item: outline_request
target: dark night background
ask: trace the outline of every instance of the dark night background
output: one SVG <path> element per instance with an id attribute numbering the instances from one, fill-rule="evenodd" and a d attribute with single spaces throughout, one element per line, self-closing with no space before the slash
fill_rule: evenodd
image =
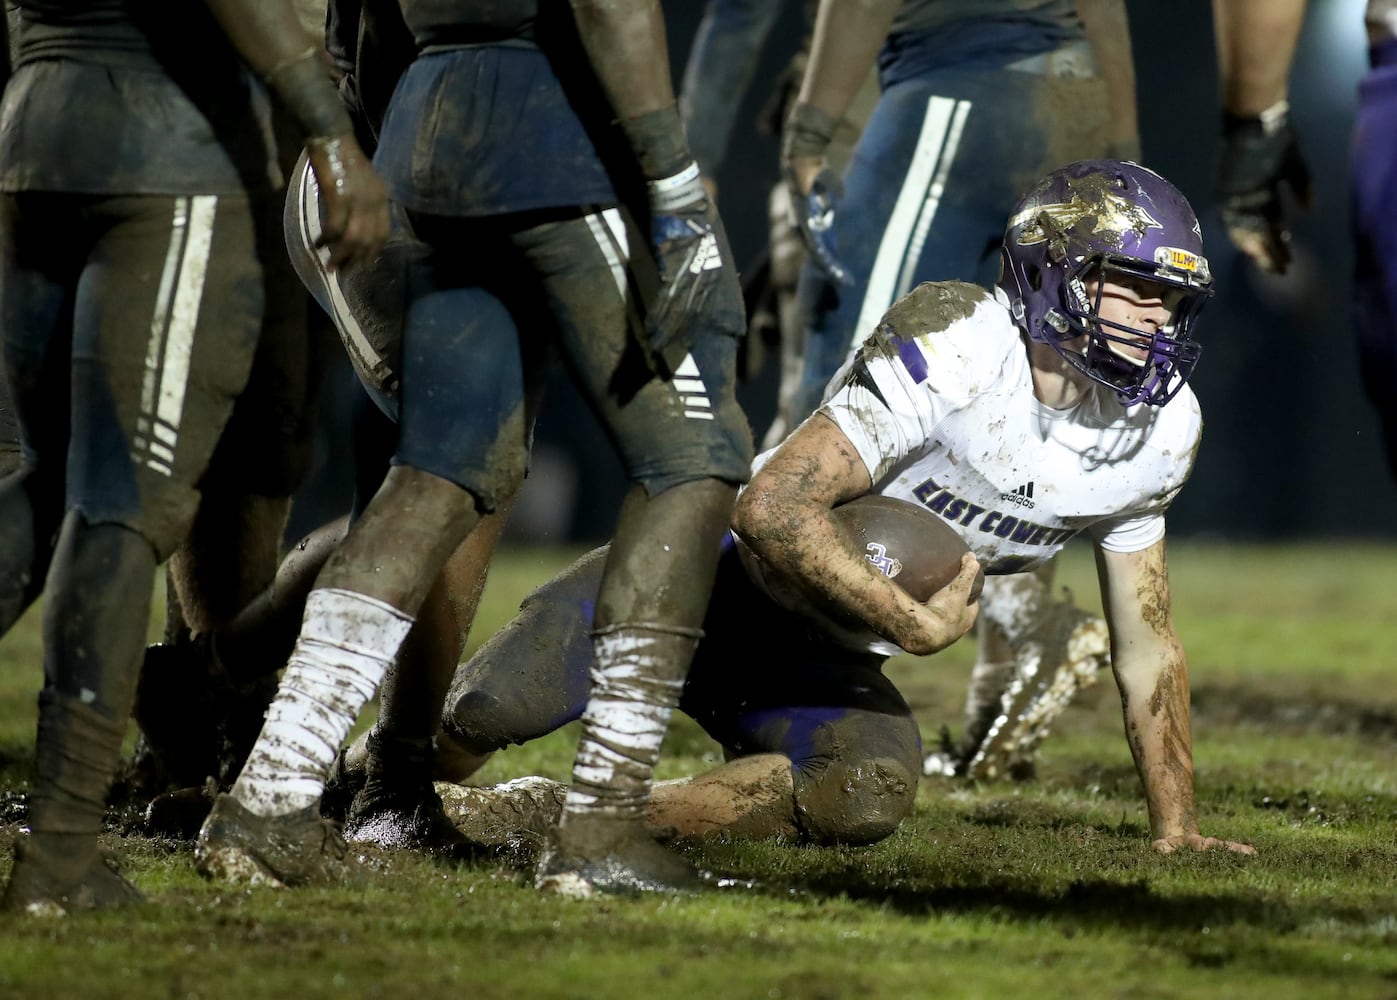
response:
<path id="1" fill-rule="evenodd" d="M 1209 0 L 1126 0 L 1133 32 L 1144 162 L 1180 186 L 1198 212 L 1219 289 L 1202 322 L 1203 358 L 1192 381 L 1205 411 L 1206 431 L 1194 475 L 1170 514 L 1172 537 L 1218 536 L 1237 539 L 1392 536 L 1397 533 L 1397 490 L 1388 477 L 1375 422 L 1359 382 L 1350 313 L 1352 255 L 1349 244 L 1347 162 L 1358 80 L 1364 71 L 1363 0 L 1312 0 L 1291 83 L 1292 115 L 1315 179 L 1316 203 L 1296 224 L 1296 261 L 1285 278 L 1266 278 L 1238 260 L 1223 234 L 1210 196 L 1217 123 L 1216 73 Z M 516 540 L 551 542 L 603 539 L 611 532 L 625 483 L 605 437 L 561 376 L 538 423 L 534 466 L 510 532 Z M 750 267 L 765 242 L 766 192 L 777 176 L 776 140 L 757 134 L 754 119 L 803 31 L 801 0 L 789 0 L 738 119 L 728 158 L 718 178 L 723 215 L 740 267 Z M 705 4 L 699 0 L 665 0 L 676 88 Z M 769 422 L 775 391 L 774 358 L 757 381 L 742 387 L 741 396 L 759 438 Z"/>

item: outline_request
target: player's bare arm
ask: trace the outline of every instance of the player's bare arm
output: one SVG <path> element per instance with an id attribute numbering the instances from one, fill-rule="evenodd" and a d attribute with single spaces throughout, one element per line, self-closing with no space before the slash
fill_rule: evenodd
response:
<path id="1" fill-rule="evenodd" d="M 1214 20 L 1225 110 L 1238 115 L 1257 115 L 1286 97 L 1290 63 L 1298 41 L 1306 10 L 1306 0 L 1214 0 Z"/>
<path id="2" fill-rule="evenodd" d="M 657 0 L 570 0 L 580 37 L 595 72 L 618 118 L 625 119 L 672 107 L 675 102 L 671 80 L 663 13 Z"/>
<path id="3" fill-rule="evenodd" d="M 959 576 L 924 604 L 916 601 L 869 563 L 836 526 L 830 512 L 837 504 L 868 493 L 872 485 L 867 469 L 842 429 L 824 415 L 816 414 L 796 431 L 767 461 L 739 500 L 732 521 L 739 536 L 775 574 L 815 599 L 830 601 L 857 614 L 879 634 L 909 652 L 924 655 L 947 647 L 973 627 L 979 605 L 966 602 L 979 567 L 973 556 L 965 555 Z"/>
<path id="4" fill-rule="evenodd" d="M 794 221 L 813 262 L 839 285 L 852 284 L 853 276 L 841 261 L 832 230 L 842 193 L 842 180 L 826 163 L 825 155 L 839 124 L 871 67 L 900 5 L 896 0 L 825 0 L 818 8 L 811 50 L 798 98 L 792 107 L 783 128 L 781 158 L 782 170 L 792 205 Z"/>
<path id="5" fill-rule="evenodd" d="M 1223 848 L 1247 855 L 1255 852 L 1249 845 L 1200 835 L 1195 809 L 1191 745 L 1188 667 L 1172 618 L 1165 543 L 1162 539 L 1142 551 L 1123 553 L 1096 550 L 1103 603 L 1110 629 L 1112 664 L 1121 696 L 1126 736 L 1144 788 L 1150 820 L 1152 847 L 1163 854 L 1186 848 L 1197 850 Z"/>
<path id="6" fill-rule="evenodd" d="M 241 58 L 257 73 L 302 130 L 308 155 L 325 203 L 326 214 L 322 242 L 330 251 L 329 267 L 374 257 L 388 235 L 390 224 L 386 189 L 354 138 L 352 124 L 329 77 L 322 47 L 308 36 L 288 0 L 204 0 Z"/>
<path id="7" fill-rule="evenodd" d="M 792 117 L 798 119 L 804 109 L 812 110 L 837 123 L 845 114 L 872 66 L 900 5 L 900 0 L 822 0 L 818 9 L 809 60 Z M 799 148 L 787 151 L 787 165 L 796 173 L 801 193 L 807 193 L 823 162 L 823 151 L 808 156 Z"/>

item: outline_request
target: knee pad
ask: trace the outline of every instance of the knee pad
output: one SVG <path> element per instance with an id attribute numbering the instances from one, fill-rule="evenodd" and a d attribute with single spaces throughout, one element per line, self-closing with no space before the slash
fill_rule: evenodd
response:
<path id="1" fill-rule="evenodd" d="M 918 767 L 889 756 L 855 761 L 834 761 L 814 775 L 796 767 L 794 774 L 797 825 L 809 839 L 818 844 L 862 845 L 875 843 L 889 836 L 912 811 L 917 787 Z"/>
<path id="2" fill-rule="evenodd" d="M 486 692 L 478 690 L 467 690 L 448 699 L 442 716 L 442 729 L 454 741 L 473 754 L 481 755 L 502 749 L 510 743 L 511 722 L 505 717 L 506 710 L 498 698 Z"/>

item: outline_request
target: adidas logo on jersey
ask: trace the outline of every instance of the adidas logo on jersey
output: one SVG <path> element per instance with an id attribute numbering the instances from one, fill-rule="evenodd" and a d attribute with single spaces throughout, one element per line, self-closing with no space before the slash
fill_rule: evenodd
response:
<path id="1" fill-rule="evenodd" d="M 703 271 L 721 268 L 723 263 L 714 233 L 710 231 L 704 234 L 691 260 L 688 268 L 691 274 L 697 275 Z"/>
<path id="2" fill-rule="evenodd" d="M 1002 500 L 1031 509 L 1035 506 L 1033 499 L 1034 483 L 1031 481 L 1018 487 L 1012 491 L 1000 494 Z"/>

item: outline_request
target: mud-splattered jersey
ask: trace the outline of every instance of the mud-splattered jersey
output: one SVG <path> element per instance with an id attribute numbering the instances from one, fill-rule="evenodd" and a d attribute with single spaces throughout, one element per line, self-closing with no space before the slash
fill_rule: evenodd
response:
<path id="1" fill-rule="evenodd" d="M 1027 351 L 1006 307 L 978 285 L 947 282 L 922 284 L 889 310 L 874 333 L 836 379 L 820 412 L 837 422 L 866 464 L 876 493 L 920 503 L 954 524 L 989 574 L 1025 571 L 1053 556 L 1071 536 L 1086 530 L 1105 550 L 1126 552 L 1144 549 L 1164 536 L 1164 512 L 1189 476 L 1202 429 L 1197 400 L 1186 385 L 1166 407 L 1124 407 L 1110 390 L 1094 385 L 1074 408 L 1058 411 L 1041 404 L 1034 395 Z"/>

